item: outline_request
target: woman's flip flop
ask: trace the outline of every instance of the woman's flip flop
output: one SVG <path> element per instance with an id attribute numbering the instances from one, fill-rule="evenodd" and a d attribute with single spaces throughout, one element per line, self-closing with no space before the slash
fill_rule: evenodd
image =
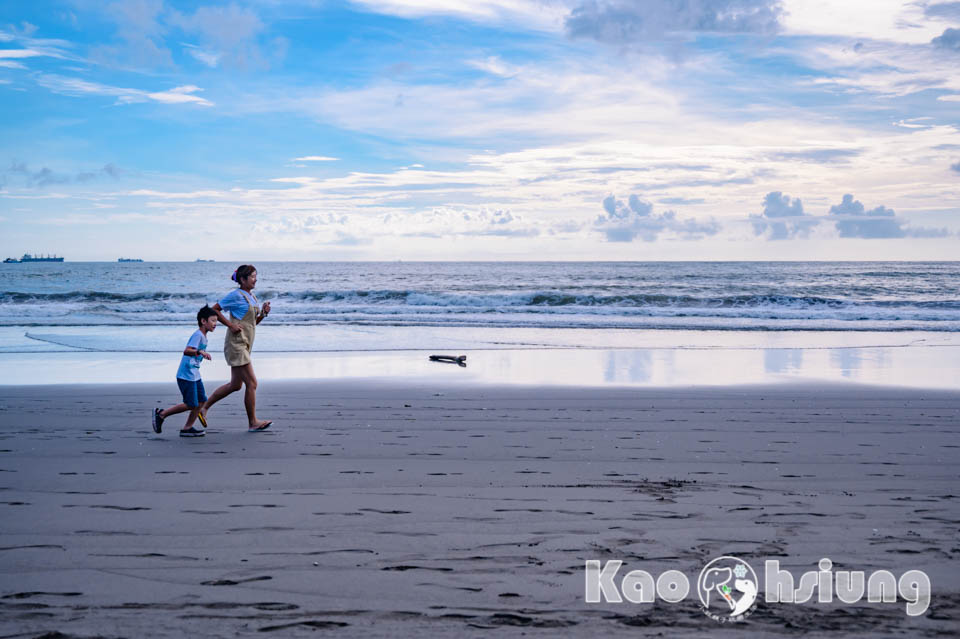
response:
<path id="1" fill-rule="evenodd" d="M 197 416 L 204 428 L 207 428 L 207 422 L 202 412 L 198 412 Z"/>
<path id="2" fill-rule="evenodd" d="M 258 427 L 248 428 L 248 432 L 258 432 L 263 431 L 269 428 L 273 421 L 268 421 Z"/>

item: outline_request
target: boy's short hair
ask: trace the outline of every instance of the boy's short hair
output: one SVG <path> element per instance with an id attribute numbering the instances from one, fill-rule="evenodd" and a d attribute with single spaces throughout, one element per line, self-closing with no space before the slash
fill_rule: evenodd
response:
<path id="1" fill-rule="evenodd" d="M 198 326 L 206 319 L 212 316 L 216 316 L 218 314 L 208 305 L 206 305 L 200 309 L 197 314 L 197 320 Z"/>

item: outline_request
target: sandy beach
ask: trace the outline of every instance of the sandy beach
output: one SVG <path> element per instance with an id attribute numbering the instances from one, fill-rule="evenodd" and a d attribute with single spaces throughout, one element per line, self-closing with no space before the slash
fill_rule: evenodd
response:
<path id="1" fill-rule="evenodd" d="M 347 382 L 265 382 L 259 390 L 259 414 L 276 422 L 270 432 L 247 434 L 239 397 L 216 406 L 205 439 L 177 438 L 182 416 L 169 418 L 160 436 L 149 430 L 150 409 L 178 401 L 173 384 L 2 387 L 0 398 L 0 636 L 232 636 L 243 634 L 311 635 L 320 628 L 342 636 L 743 636 L 945 636 L 960 632 L 960 579 L 957 575 L 960 393 L 833 384 L 680 388 L 587 388 L 353 381 Z M 625 570 L 682 571 L 694 582 L 705 562 L 720 555 L 737 555 L 759 568 L 769 558 L 798 576 L 827 556 L 843 570 L 923 570 L 931 577 L 932 599 L 924 615 L 908 617 L 902 597 L 896 603 L 760 604 L 745 624 L 719 624 L 703 615 L 694 595 L 677 604 L 585 603 L 585 561 L 622 559 Z"/>

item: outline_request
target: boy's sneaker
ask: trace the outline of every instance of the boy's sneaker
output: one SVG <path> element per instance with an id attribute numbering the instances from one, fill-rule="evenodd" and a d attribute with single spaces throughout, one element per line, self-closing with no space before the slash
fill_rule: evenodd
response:
<path id="1" fill-rule="evenodd" d="M 165 418 L 161 416 L 161 412 L 162 412 L 160 408 L 155 408 L 153 414 L 152 421 L 153 431 L 156 433 L 162 433 L 162 424 Z"/>
<path id="2" fill-rule="evenodd" d="M 192 427 L 188 429 L 180 429 L 180 437 L 202 437 L 206 434 L 203 430 Z"/>

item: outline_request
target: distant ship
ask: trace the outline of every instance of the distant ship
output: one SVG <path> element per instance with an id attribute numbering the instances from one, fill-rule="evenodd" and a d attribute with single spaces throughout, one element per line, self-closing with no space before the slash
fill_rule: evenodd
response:
<path id="1" fill-rule="evenodd" d="M 137 258 L 124 258 L 122 257 L 118 259 L 118 262 L 124 263 L 131 262 L 143 262 L 143 259 Z"/>
<path id="2" fill-rule="evenodd" d="M 17 263 L 40 262 L 63 262 L 65 258 L 61 257 L 49 255 L 45 256 L 26 254 L 26 253 L 18 260 L 11 258 L 6 258 L 3 263 Z"/>

